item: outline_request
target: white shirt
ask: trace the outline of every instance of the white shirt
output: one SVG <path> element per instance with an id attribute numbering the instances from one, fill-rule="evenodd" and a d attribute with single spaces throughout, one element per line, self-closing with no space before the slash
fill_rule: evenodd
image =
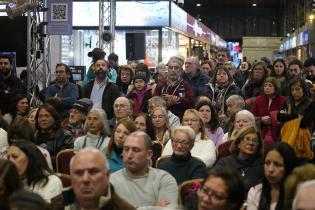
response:
<path id="1" fill-rule="evenodd" d="M 98 83 L 95 79 L 94 83 L 90 98 L 91 99 L 93 103 L 93 107 L 91 108 L 102 108 L 102 101 L 103 93 L 107 84 L 107 80 L 101 83 Z"/>

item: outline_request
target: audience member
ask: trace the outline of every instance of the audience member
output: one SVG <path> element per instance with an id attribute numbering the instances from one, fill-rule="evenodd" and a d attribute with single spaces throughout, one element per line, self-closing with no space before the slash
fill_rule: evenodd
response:
<path id="1" fill-rule="evenodd" d="M 94 67 L 95 79 L 91 80 L 86 86 L 83 90 L 82 95 L 82 97 L 91 99 L 93 103 L 93 108 L 100 108 L 104 109 L 108 117 L 108 119 L 112 119 L 113 115 L 113 104 L 116 99 L 120 95 L 118 87 L 115 84 L 110 81 L 107 75 L 108 67 L 108 63 L 102 58 L 98 59 L 94 62 Z"/>
<path id="2" fill-rule="evenodd" d="M 130 66 L 128 65 L 121 65 L 119 68 L 118 72 L 118 76 L 116 84 L 118 87 L 120 92 L 120 96 L 126 96 L 127 94 L 128 89 L 129 85 L 131 85 L 133 79 L 134 73 Z"/>
<path id="3" fill-rule="evenodd" d="M 180 125 L 180 121 L 179 117 L 174 114 L 169 110 L 167 108 L 167 104 L 165 100 L 162 97 L 158 96 L 154 96 L 148 100 L 148 112 L 151 113 L 154 109 L 155 108 L 159 106 L 163 107 L 167 112 L 169 124 L 171 128 L 176 127 Z"/>
<path id="4" fill-rule="evenodd" d="M 246 194 L 250 188 L 250 187 L 254 186 L 261 182 L 263 177 L 263 161 L 262 152 L 263 144 L 260 132 L 255 126 L 244 127 L 244 128 L 238 132 L 238 136 L 236 138 L 233 142 L 230 148 L 232 154 L 221 159 L 216 163 L 215 168 L 229 168 L 237 171 L 245 185 Z"/>
<path id="5" fill-rule="evenodd" d="M 13 97 L 17 94 L 26 94 L 25 90 L 24 90 L 21 82 L 16 76 L 13 71 L 13 59 L 10 55 L 0 55 L 0 95 L 1 101 L 0 106 L 0 110 L 2 114 L 3 115 L 9 112 L 10 102 Z"/>
<path id="6" fill-rule="evenodd" d="M 206 135 L 203 122 L 199 115 L 198 111 L 193 109 L 187 109 L 184 114 L 182 122 L 182 125 L 191 127 L 194 131 L 196 136 L 195 139 L 193 147 L 191 150 L 191 155 L 194 157 L 198 158 L 204 162 L 207 167 L 210 167 L 215 163 L 216 159 L 216 153 L 215 149 L 216 149 L 214 144 Z M 162 153 L 162 156 L 170 155 L 173 153 L 172 144 L 170 140 L 166 145 Z"/>
<path id="7" fill-rule="evenodd" d="M 220 127 L 216 112 L 211 102 L 206 101 L 202 101 L 196 104 L 196 109 L 199 113 L 204 125 L 205 129 L 205 131 L 209 139 L 213 141 L 216 147 L 217 146 L 221 143 L 224 135 L 223 129 Z"/>
<path id="8" fill-rule="evenodd" d="M 155 132 L 151 117 L 146 113 L 139 113 L 135 119 L 134 118 L 135 125 L 137 129 L 137 131 L 142 131 L 148 134 L 153 142 L 154 140 L 155 142 L 156 136 Z"/>
<path id="9" fill-rule="evenodd" d="M 0 159 L 0 209 L 3 210 L 8 210 L 10 209 L 8 203 L 9 198 L 14 192 L 19 191 L 22 189 L 22 182 L 20 181 L 18 172 L 16 166 L 10 161 L 4 159 Z"/>
<path id="10" fill-rule="evenodd" d="M 9 201 L 10 210 L 50 210 L 52 209 L 46 201 L 38 194 L 33 192 L 25 191 L 17 191 L 10 196 Z M 64 208 L 60 208 L 60 210 L 62 209 Z"/>
<path id="11" fill-rule="evenodd" d="M 293 201 L 292 210 L 310 210 L 315 209 L 315 202 L 314 204 L 315 196 L 315 180 L 311 180 L 310 181 L 306 181 L 306 182 L 301 184 L 298 189 Z"/>
<path id="12" fill-rule="evenodd" d="M 194 145 L 195 139 L 195 133 L 193 129 L 188 126 L 180 126 L 172 129 L 171 140 L 172 148 L 173 152 L 170 158 L 161 162 L 157 166 L 157 168 L 162 169 L 170 173 L 176 180 L 178 185 L 185 181 L 192 179 L 203 178 L 206 174 L 206 166 L 200 159 L 193 157 L 190 152 Z"/>
<path id="13" fill-rule="evenodd" d="M 13 97 L 9 108 L 9 112 L 3 116 L 4 120 L 6 121 L 9 126 L 13 120 L 18 116 L 27 116 L 29 109 L 29 105 L 28 100 L 26 95 L 20 94 L 18 94 Z"/>
<path id="14" fill-rule="evenodd" d="M 50 203 L 51 209 L 55 210 L 59 209 L 63 209 L 62 184 L 61 180 L 55 175 L 53 173 L 47 164 L 44 157 L 37 147 L 32 142 L 20 140 L 12 143 L 8 149 L 8 159 L 13 162 L 16 166 L 19 174 L 20 179 L 24 184 L 25 189 L 39 194 L 44 198 L 46 202 Z"/>
<path id="15" fill-rule="evenodd" d="M 268 152 L 266 154 L 264 164 L 264 177 L 262 183 L 259 184 L 251 188 L 247 196 L 247 210 L 251 210 L 270 209 L 274 210 L 277 209 L 284 209 L 284 182 L 286 178 L 291 172 L 295 166 L 296 162 L 296 158 L 294 150 L 287 144 L 283 142 L 275 144 L 273 148 Z"/>
<path id="16" fill-rule="evenodd" d="M 109 141 L 110 131 L 109 124 L 105 111 L 102 109 L 96 108 L 92 108 L 88 114 L 87 115 L 86 120 L 84 126 L 84 130 L 86 134 L 86 135 L 79 137 L 74 141 L 74 148 L 77 149 L 81 149 L 87 147 L 93 147 L 102 150 L 108 145 Z"/>
<path id="17" fill-rule="evenodd" d="M 129 119 L 125 118 L 117 122 L 117 123 L 112 132 L 112 134 L 109 142 L 107 147 L 104 150 L 104 152 L 108 161 L 109 165 L 109 169 L 111 173 L 112 173 L 120 169 L 124 168 L 123 158 L 122 155 L 123 149 L 123 145 L 128 135 L 133 132 L 136 131 L 136 127 L 133 121 Z"/>
<path id="18" fill-rule="evenodd" d="M 53 97 L 57 97 L 60 98 L 63 103 L 66 110 L 69 110 L 74 102 L 79 98 L 79 90 L 77 85 L 69 81 L 69 75 L 71 74 L 70 69 L 67 64 L 61 63 L 57 63 L 55 69 L 56 77 L 56 81 L 52 84 L 47 87 L 45 98 L 46 102 L 49 98 Z"/>
<path id="19" fill-rule="evenodd" d="M 236 172 L 231 170 L 227 168 L 223 169 L 214 169 L 210 171 L 207 177 L 204 181 L 200 190 L 198 194 L 199 199 L 198 210 L 237 210 L 241 209 L 242 204 L 246 197 L 246 192 L 241 178 Z"/>
<path id="20" fill-rule="evenodd" d="M 78 152 L 72 159 L 70 163 L 70 169 L 72 177 L 72 188 L 75 195 L 75 199 L 72 203 L 65 207 L 65 210 L 86 209 L 94 209 L 105 210 L 109 209 L 122 210 L 135 210 L 135 208 L 119 197 L 116 193 L 112 185 L 109 183 L 110 175 L 107 162 L 105 156 L 98 150 L 94 148 L 85 148 Z"/>
<path id="21" fill-rule="evenodd" d="M 162 107 L 157 107 L 153 109 L 151 113 L 151 117 L 153 126 L 156 136 L 154 140 L 158 141 L 159 142 L 163 145 L 166 145 L 168 141 L 170 138 L 170 128 L 166 110 Z"/>
<path id="22" fill-rule="evenodd" d="M 188 81 L 190 85 L 191 85 L 195 95 L 196 96 L 202 95 L 205 91 L 206 88 L 206 84 L 209 82 L 210 78 L 201 72 L 200 67 L 199 61 L 197 57 L 195 57 L 191 56 L 187 58 L 185 62 L 185 67 L 184 71 L 181 76 L 184 80 Z"/>
<path id="23" fill-rule="evenodd" d="M 145 206 L 177 206 L 177 187 L 176 180 L 168 173 L 162 170 L 149 167 L 149 163 L 151 159 L 152 154 L 150 137 L 145 132 L 137 131 L 128 136 L 125 141 L 123 148 L 123 157 L 125 168 L 118 171 L 112 174 L 111 182 L 113 185 L 118 195 L 119 195 L 137 208 Z"/>

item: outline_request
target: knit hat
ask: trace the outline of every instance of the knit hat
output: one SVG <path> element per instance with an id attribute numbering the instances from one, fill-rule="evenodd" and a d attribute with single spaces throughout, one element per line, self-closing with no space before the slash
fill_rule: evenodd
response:
<path id="1" fill-rule="evenodd" d="M 90 107 L 88 103 L 83 102 L 80 100 L 82 99 L 78 100 L 73 104 L 71 108 L 76 109 L 85 114 L 87 114 L 88 113 L 90 109 L 88 108 Z"/>
<path id="2" fill-rule="evenodd" d="M 147 78 L 145 74 L 145 72 L 136 72 L 134 77 L 133 80 L 134 83 L 136 79 L 140 79 L 144 80 L 145 84 L 146 83 L 148 82 Z"/>
<path id="3" fill-rule="evenodd" d="M 104 58 L 106 54 L 103 49 L 98 48 L 94 48 L 91 52 L 88 53 L 88 56 L 91 57 L 92 57 L 92 62 L 95 62 L 99 59 L 104 59 Z"/>

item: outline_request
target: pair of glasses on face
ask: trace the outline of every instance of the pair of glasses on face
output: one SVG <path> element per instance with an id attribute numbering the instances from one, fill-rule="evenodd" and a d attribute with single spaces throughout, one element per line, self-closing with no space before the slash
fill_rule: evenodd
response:
<path id="1" fill-rule="evenodd" d="M 250 143 L 256 146 L 260 144 L 259 143 L 258 141 L 254 139 L 250 139 L 245 137 L 243 140 L 245 143 Z"/>
<path id="2" fill-rule="evenodd" d="M 176 140 L 172 140 L 172 143 L 177 146 L 181 145 L 182 146 L 188 147 L 190 144 L 189 142 L 184 142 Z"/>
<path id="3" fill-rule="evenodd" d="M 211 189 L 210 189 L 203 187 L 198 190 L 199 196 L 206 196 L 210 199 L 211 199 L 215 201 L 222 201 L 227 199 L 228 197 L 221 195 L 217 192 Z"/>

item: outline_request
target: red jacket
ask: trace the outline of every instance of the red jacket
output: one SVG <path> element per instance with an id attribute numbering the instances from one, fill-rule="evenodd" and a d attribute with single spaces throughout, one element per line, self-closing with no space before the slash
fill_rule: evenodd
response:
<path id="1" fill-rule="evenodd" d="M 170 86 L 167 82 L 168 81 L 160 81 L 157 85 L 155 91 L 154 96 L 163 96 L 163 94 L 167 94 L 177 96 L 181 99 L 179 104 L 172 105 L 168 107 L 169 110 L 180 118 L 182 118 L 183 114 L 186 109 L 193 108 L 194 106 L 195 95 L 190 84 L 186 81 L 180 78 L 174 86 Z"/>
<path id="2" fill-rule="evenodd" d="M 265 95 L 260 95 L 255 98 L 255 101 L 253 106 L 250 111 L 254 114 L 254 116 L 260 120 L 264 116 L 270 116 L 271 118 L 271 124 L 269 125 L 262 124 L 261 126 L 262 130 L 262 134 L 265 142 L 265 147 L 267 148 L 277 140 L 279 135 L 280 125 L 280 124 L 277 119 L 277 114 L 280 110 L 282 105 L 287 101 L 286 97 L 282 96 L 278 96 L 272 99 L 270 106 L 268 108 L 269 101 L 268 97 Z"/>

